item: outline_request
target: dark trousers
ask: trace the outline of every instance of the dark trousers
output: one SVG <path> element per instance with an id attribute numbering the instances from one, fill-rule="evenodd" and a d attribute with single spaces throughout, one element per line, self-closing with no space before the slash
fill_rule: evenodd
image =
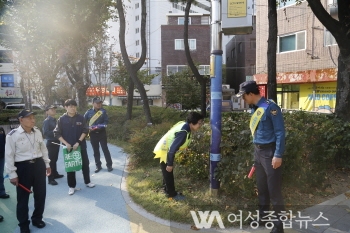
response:
<path id="1" fill-rule="evenodd" d="M 45 205 L 46 193 L 46 167 L 44 162 L 41 158 L 32 163 L 22 162 L 16 163 L 18 179 L 19 183 L 29 189 L 33 188 L 34 206 L 34 210 L 31 218 L 32 222 L 37 222 L 42 220 Z M 17 205 L 16 212 L 20 227 L 29 227 L 29 222 L 28 211 L 29 213 L 28 203 L 30 194 L 19 186 L 18 185 L 16 189 L 17 193 Z"/>
<path id="2" fill-rule="evenodd" d="M 169 172 L 166 170 L 167 164 L 163 162 L 160 163 L 160 164 L 162 172 L 163 178 L 163 185 L 165 185 L 165 191 L 168 197 L 173 197 L 177 195 L 177 192 L 175 191 L 175 187 L 173 171 Z"/>
<path id="3" fill-rule="evenodd" d="M 86 149 L 81 149 L 82 163 L 82 174 L 83 172 L 84 183 L 86 184 L 90 183 L 90 177 L 89 172 L 90 174 L 89 165 L 89 161 L 87 151 Z M 71 188 L 75 188 L 76 186 L 76 172 L 67 172 L 67 182 L 69 187 Z"/>
<path id="4" fill-rule="evenodd" d="M 272 166 L 272 160 L 275 151 L 275 147 L 273 146 L 266 148 L 257 148 L 255 145 L 255 162 L 257 182 L 258 193 L 259 207 L 259 213 L 261 218 L 268 213 L 264 211 L 269 211 L 270 203 L 272 204 L 275 216 L 279 217 L 278 213 L 285 210 L 284 205 L 282 194 L 282 167 L 275 169 Z M 279 221 L 276 223 L 276 227 L 282 227 L 282 223 L 283 222 Z"/>
<path id="5" fill-rule="evenodd" d="M 4 158 L 0 158 L 0 195 L 5 195 L 6 193 L 4 185 L 4 177 L 3 179 L 4 168 L 5 158 L 3 157 Z"/>
<path id="6" fill-rule="evenodd" d="M 59 153 L 60 145 L 54 144 L 52 142 L 60 144 L 60 141 L 58 140 L 47 140 L 47 142 L 46 146 L 48 151 L 48 155 L 50 160 L 51 174 L 48 178 L 49 181 L 54 180 L 55 176 L 59 175 L 58 174 L 57 169 L 57 162 Z"/>
<path id="7" fill-rule="evenodd" d="M 102 130 L 98 132 L 90 132 L 90 140 L 93 150 L 96 167 L 101 167 L 100 154 L 99 146 L 100 144 L 105 157 L 107 167 L 111 167 L 112 165 L 112 161 L 111 157 L 110 152 L 107 145 L 107 137 L 106 130 Z"/>

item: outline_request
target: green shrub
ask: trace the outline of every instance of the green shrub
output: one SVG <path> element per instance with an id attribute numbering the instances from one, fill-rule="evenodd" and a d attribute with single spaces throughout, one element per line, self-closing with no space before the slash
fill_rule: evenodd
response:
<path id="1" fill-rule="evenodd" d="M 345 123 L 340 120 L 328 115 L 320 114 L 313 114 L 300 111 L 290 113 L 284 113 L 286 133 L 286 149 L 283 159 L 283 176 L 284 182 L 292 186 L 298 187 L 303 191 L 310 191 L 321 185 L 325 180 L 328 171 L 333 169 L 336 166 L 349 167 L 350 162 L 347 158 L 350 148 L 350 123 Z M 249 128 L 250 113 L 228 113 L 222 116 L 221 154 L 222 158 L 217 168 L 216 174 L 221 182 L 221 189 L 232 195 L 243 195 L 247 197 L 254 195 L 254 179 L 247 179 L 247 175 L 253 163 L 253 151 L 252 140 Z M 209 167 L 210 127 L 209 123 L 202 127 L 196 135 L 201 136 L 194 137 L 189 149 L 182 154 L 178 159 L 178 163 L 185 166 L 181 167 L 183 173 L 188 175 L 194 180 L 209 177 Z"/>

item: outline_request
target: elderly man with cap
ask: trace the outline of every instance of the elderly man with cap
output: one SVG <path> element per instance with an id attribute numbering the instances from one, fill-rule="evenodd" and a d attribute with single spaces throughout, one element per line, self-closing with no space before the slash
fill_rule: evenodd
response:
<path id="1" fill-rule="evenodd" d="M 16 186 L 17 196 L 17 206 L 16 211 L 21 233 L 26 233 L 30 232 L 29 227 L 29 223 L 30 223 L 28 215 L 29 210 L 28 205 L 30 190 L 33 186 L 34 198 L 34 210 L 31 217 L 32 225 L 41 228 L 45 227 L 45 223 L 43 220 L 43 214 L 45 205 L 46 193 L 46 176 L 51 175 L 50 161 L 48 157 L 48 152 L 39 129 L 35 125 L 35 114 L 27 109 L 23 109 L 18 115 L 20 126 L 6 135 L 5 156 L 5 166 L 11 183 Z"/>
<path id="2" fill-rule="evenodd" d="M 46 118 L 43 123 L 42 130 L 44 136 L 47 141 L 46 144 L 47 149 L 50 160 L 51 174 L 48 178 L 48 184 L 52 185 L 56 185 L 58 184 L 55 179 L 56 177 L 56 179 L 64 177 L 64 175 L 59 174 L 57 171 L 57 162 L 59 153 L 60 145 L 60 141 L 54 137 L 53 129 L 54 130 L 55 129 L 57 121 L 55 117 L 56 113 L 56 109 L 57 107 L 53 105 L 48 105 L 45 109 L 47 117 Z"/>
<path id="3" fill-rule="evenodd" d="M 106 127 L 108 123 L 108 118 L 106 110 L 102 106 L 102 101 L 98 96 L 93 99 L 93 106 L 91 109 L 87 110 L 84 116 L 89 125 L 90 130 L 89 134 L 90 136 L 90 140 L 94 153 L 96 168 L 95 173 L 98 173 L 102 168 L 101 164 L 100 155 L 99 144 L 100 144 L 105 157 L 106 163 L 107 168 L 109 172 L 113 170 L 112 165 L 112 161 L 111 157 L 110 152 L 107 145 L 107 140 Z"/>
<path id="4" fill-rule="evenodd" d="M 246 103 L 252 107 L 252 116 L 250 122 L 250 129 L 253 137 L 254 149 L 254 165 L 256 170 L 259 206 L 259 224 L 264 224 L 261 220 L 267 216 L 269 212 L 270 203 L 273 205 L 274 214 L 278 219 L 275 223 L 271 233 L 284 233 L 283 225 L 279 218 L 282 211 L 284 211 L 284 203 L 282 195 L 282 158 L 285 148 L 285 133 L 284 122 L 280 107 L 275 104 L 272 100 L 268 100 L 260 95 L 259 89 L 255 81 L 246 81 L 240 85 L 240 90 L 236 97 L 242 97 Z"/>

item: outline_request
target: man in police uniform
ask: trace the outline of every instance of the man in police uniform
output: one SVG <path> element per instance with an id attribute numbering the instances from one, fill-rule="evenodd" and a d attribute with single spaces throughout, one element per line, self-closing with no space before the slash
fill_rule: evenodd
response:
<path id="1" fill-rule="evenodd" d="M 112 165 L 112 161 L 111 157 L 110 152 L 107 145 L 107 140 L 106 127 L 108 123 L 108 118 L 106 110 L 102 106 L 102 100 L 98 97 L 94 97 L 92 103 L 94 108 L 87 110 L 84 116 L 89 125 L 90 131 L 89 130 L 90 140 L 93 149 L 96 167 L 95 173 L 98 173 L 102 168 L 101 164 L 100 155 L 99 144 L 100 144 L 105 157 L 106 163 L 107 168 L 109 172 L 113 170 Z"/>
<path id="2" fill-rule="evenodd" d="M 273 206 L 274 214 L 279 219 L 279 213 L 284 210 L 284 203 L 282 195 L 282 158 L 285 148 L 285 133 L 284 122 L 281 110 L 273 101 L 266 99 L 260 95 L 259 89 L 255 81 L 246 81 L 240 85 L 240 90 L 236 97 L 242 97 L 246 103 L 252 106 L 252 117 L 250 123 L 250 127 L 253 138 L 254 148 L 254 163 L 256 170 L 257 183 L 258 191 L 260 223 L 261 223 L 261 218 L 263 218 L 268 214 L 270 203 L 271 202 Z M 275 222 L 275 223 L 271 233 L 283 233 L 283 223 L 279 220 Z"/>
<path id="3" fill-rule="evenodd" d="M 34 226 L 41 228 L 45 227 L 45 223 L 42 219 L 45 205 L 46 193 L 46 176 L 51 175 L 51 169 L 49 165 L 50 161 L 48 157 L 48 152 L 39 129 L 35 125 L 35 120 L 34 113 L 29 111 L 28 109 L 23 109 L 18 115 L 20 125 L 18 128 L 14 129 L 6 136 L 5 155 L 5 166 L 11 183 L 16 186 L 17 196 L 17 207 L 16 211 L 21 233 L 30 233 L 29 226 L 28 211 L 29 213 L 28 203 L 31 187 L 33 187 L 34 197 L 34 210 L 31 218 L 33 227 Z"/>
<path id="4" fill-rule="evenodd" d="M 61 178 L 65 176 L 60 174 L 57 171 L 57 162 L 59 153 L 60 145 L 60 141 L 54 137 L 53 129 L 54 130 L 55 129 L 57 121 L 55 117 L 56 113 L 56 109 L 57 107 L 53 105 L 48 105 L 45 109 L 47 117 L 46 118 L 43 123 L 42 130 L 43 134 L 47 141 L 46 145 L 48 152 L 48 153 L 50 160 L 50 165 L 52 172 L 50 176 L 48 178 L 48 184 L 52 185 L 56 185 L 58 184 L 55 179 Z"/>

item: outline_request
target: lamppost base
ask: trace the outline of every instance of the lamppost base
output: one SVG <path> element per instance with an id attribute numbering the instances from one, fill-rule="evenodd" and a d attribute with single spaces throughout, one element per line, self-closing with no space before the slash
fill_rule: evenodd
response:
<path id="1" fill-rule="evenodd" d="M 210 188 L 210 195 L 214 197 L 217 197 L 219 194 L 219 189 L 214 189 Z"/>

